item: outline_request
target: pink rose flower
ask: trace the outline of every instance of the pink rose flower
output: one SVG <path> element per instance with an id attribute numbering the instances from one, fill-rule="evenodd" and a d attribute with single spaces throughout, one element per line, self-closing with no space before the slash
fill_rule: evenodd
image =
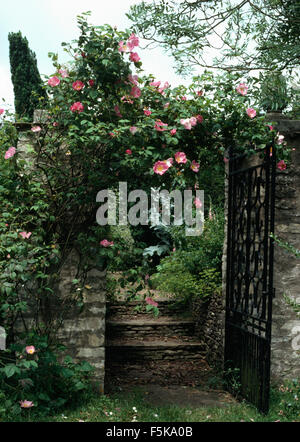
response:
<path id="1" fill-rule="evenodd" d="M 177 131 L 175 127 L 174 129 L 171 130 L 170 133 L 172 136 L 176 134 Z"/>
<path id="2" fill-rule="evenodd" d="M 284 170 L 288 167 L 287 166 L 284 160 L 282 160 L 277 163 L 277 167 L 278 169 L 283 171 Z"/>
<path id="3" fill-rule="evenodd" d="M 191 117 L 190 120 L 191 125 L 194 126 L 197 124 L 197 118 L 195 117 Z"/>
<path id="4" fill-rule="evenodd" d="M 76 102 L 71 105 L 70 110 L 73 112 L 77 112 L 79 113 L 83 111 L 84 109 L 84 107 L 82 103 L 80 102 Z"/>
<path id="5" fill-rule="evenodd" d="M 129 57 L 132 62 L 136 63 L 140 61 L 140 57 L 139 57 L 138 53 L 134 52 L 131 52 Z"/>
<path id="6" fill-rule="evenodd" d="M 270 125 L 266 125 L 269 127 L 270 131 L 274 130 L 274 126 Z"/>
<path id="7" fill-rule="evenodd" d="M 127 47 L 125 43 L 123 42 L 125 41 L 120 41 L 119 44 L 119 49 L 118 47 L 119 52 L 125 52 L 127 51 Z"/>
<path id="8" fill-rule="evenodd" d="M 252 119 L 256 116 L 256 111 L 252 108 L 248 108 L 246 111 L 247 115 Z"/>
<path id="9" fill-rule="evenodd" d="M 160 120 L 156 120 L 155 123 L 154 128 L 158 131 L 162 131 L 160 132 L 167 130 L 168 123 L 164 123 Z"/>
<path id="10" fill-rule="evenodd" d="M 179 98 L 183 101 L 186 101 L 187 99 L 187 97 L 186 96 L 182 96 Z"/>
<path id="11" fill-rule="evenodd" d="M 144 113 L 146 116 L 150 116 L 152 112 L 148 109 L 144 109 Z"/>
<path id="12" fill-rule="evenodd" d="M 40 132 L 41 131 L 41 127 L 39 126 L 33 126 L 31 129 L 31 131 L 37 133 L 35 132 Z"/>
<path id="13" fill-rule="evenodd" d="M 34 406 L 34 403 L 32 401 L 24 400 L 19 402 L 22 409 L 23 408 L 30 408 Z"/>
<path id="14" fill-rule="evenodd" d="M 53 127 L 58 127 L 59 125 L 59 123 L 57 122 L 53 122 Z"/>
<path id="15" fill-rule="evenodd" d="M 68 71 L 65 69 L 59 69 L 59 71 L 58 71 L 62 77 L 62 78 L 66 78 L 69 77 Z"/>
<path id="16" fill-rule="evenodd" d="M 133 152 L 129 149 L 128 148 L 125 152 L 126 154 L 131 155 L 132 153 Z"/>
<path id="17" fill-rule="evenodd" d="M 136 75 L 130 75 L 129 74 L 128 79 L 130 82 L 131 83 L 134 85 L 138 85 L 138 76 Z"/>
<path id="18" fill-rule="evenodd" d="M 180 119 L 180 123 L 184 126 L 185 129 L 190 130 L 191 130 L 192 126 L 192 125 L 189 118 L 185 119 Z"/>
<path id="19" fill-rule="evenodd" d="M 79 91 L 83 89 L 84 87 L 84 83 L 82 81 L 78 80 L 77 79 L 74 83 L 73 81 L 72 88 L 75 90 Z"/>
<path id="20" fill-rule="evenodd" d="M 112 241 L 108 241 L 107 239 L 103 239 L 100 243 L 101 246 L 106 247 L 110 247 L 114 245 L 114 242 Z"/>
<path id="21" fill-rule="evenodd" d="M 202 207 L 202 203 L 200 199 L 199 198 L 195 198 L 194 200 L 194 204 L 196 208 L 200 208 Z"/>
<path id="22" fill-rule="evenodd" d="M 115 105 L 117 106 L 114 106 L 114 110 L 116 115 L 121 118 L 122 118 L 122 115 L 120 111 L 119 106 Z"/>
<path id="23" fill-rule="evenodd" d="M 0 110 L 0 115 L 2 115 L 5 111 L 2 107 Z"/>
<path id="24" fill-rule="evenodd" d="M 130 95 L 134 97 L 135 98 L 139 98 L 141 94 L 141 91 L 139 87 L 137 86 L 133 86 L 131 90 Z"/>
<path id="25" fill-rule="evenodd" d="M 196 118 L 198 122 L 198 123 L 202 123 L 203 121 L 203 116 L 199 114 L 195 116 L 197 117 Z"/>
<path id="26" fill-rule="evenodd" d="M 173 164 L 173 160 L 174 162 L 173 158 L 168 158 L 168 159 L 163 161 L 167 164 L 168 168 L 170 168 Z"/>
<path id="27" fill-rule="evenodd" d="M 154 301 L 151 297 L 146 297 L 146 298 L 145 300 L 148 305 L 151 305 L 155 307 L 158 307 L 158 303 Z"/>
<path id="28" fill-rule="evenodd" d="M 133 48 L 139 46 L 139 39 L 133 32 L 128 39 L 127 41 L 127 45 L 130 51 L 132 51 Z"/>
<path id="29" fill-rule="evenodd" d="M 163 107 L 166 108 L 167 108 L 171 105 L 170 104 L 168 101 L 167 103 L 165 103 Z"/>
<path id="30" fill-rule="evenodd" d="M 175 156 L 175 161 L 179 164 L 185 164 L 187 161 L 186 154 L 183 152 L 177 152 L 176 154 L 175 152 L 174 158 Z"/>
<path id="31" fill-rule="evenodd" d="M 203 95 L 203 91 L 201 90 L 199 90 L 195 93 L 199 96 L 202 96 Z"/>
<path id="32" fill-rule="evenodd" d="M 152 86 L 158 88 L 160 86 L 161 82 L 159 81 L 152 81 L 154 82 L 150 82 L 150 86 Z"/>
<path id="33" fill-rule="evenodd" d="M 50 87 L 55 87 L 59 85 L 60 83 L 60 79 L 56 76 L 52 76 L 54 77 L 50 77 L 48 81 L 48 85 L 52 86 Z"/>
<path id="34" fill-rule="evenodd" d="M 195 160 L 193 160 L 190 168 L 192 168 L 190 169 L 196 173 L 199 171 L 200 166 L 199 162 L 198 164 Z"/>
<path id="35" fill-rule="evenodd" d="M 29 354 L 33 354 L 37 351 L 36 350 L 34 346 L 26 346 L 25 349 L 26 353 Z"/>
<path id="36" fill-rule="evenodd" d="M 156 174 L 162 175 L 167 171 L 169 167 L 165 161 L 158 161 L 154 164 L 153 169 Z"/>
<path id="37" fill-rule="evenodd" d="M 284 136 L 282 135 L 277 134 L 277 136 L 276 140 L 275 140 L 278 145 L 282 144 L 284 140 Z"/>
<path id="38" fill-rule="evenodd" d="M 245 96 L 247 93 L 248 87 L 245 83 L 241 83 L 236 87 L 236 91 L 242 95 Z"/>
<path id="39" fill-rule="evenodd" d="M 138 128 L 134 126 L 131 126 L 133 127 L 129 127 L 131 128 L 129 129 L 132 135 L 134 135 L 138 130 Z"/>
<path id="40" fill-rule="evenodd" d="M 16 148 L 12 146 L 6 151 L 4 158 L 7 159 L 8 159 L 14 156 L 16 152 Z"/>
<path id="41" fill-rule="evenodd" d="M 32 232 L 28 232 L 28 233 L 24 231 L 22 232 L 20 232 L 20 234 L 23 238 L 24 239 L 29 239 L 32 234 Z"/>
<path id="42" fill-rule="evenodd" d="M 90 86 L 91 87 L 92 87 L 96 84 L 95 83 L 93 79 L 89 79 L 91 80 L 88 80 L 88 82 Z"/>

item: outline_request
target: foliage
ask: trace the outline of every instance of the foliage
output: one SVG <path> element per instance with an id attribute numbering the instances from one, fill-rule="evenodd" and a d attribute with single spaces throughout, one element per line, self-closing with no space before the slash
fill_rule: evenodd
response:
<path id="1" fill-rule="evenodd" d="M 298 0 L 225 0 L 221 2 L 217 0 L 182 1 L 170 0 L 159 0 L 148 3 L 144 1 L 131 7 L 127 16 L 133 22 L 135 31 L 141 35 L 152 44 L 159 44 L 172 53 L 179 73 L 188 72 L 194 67 L 201 67 L 247 72 L 254 69 L 275 70 L 282 71 L 287 68 L 292 69 L 299 66 L 299 30 L 300 8 Z M 216 57 L 211 60 L 212 54 Z"/>
<path id="2" fill-rule="evenodd" d="M 174 294 L 176 301 L 181 302 L 185 304 L 199 298 L 204 300 L 219 292 L 221 281 L 221 264 L 223 245 L 223 236 L 224 222 L 221 212 L 210 220 L 206 219 L 204 226 L 204 230 L 201 236 L 189 238 L 184 236 L 182 232 L 174 230 L 174 239 L 176 246 L 176 250 L 169 256 L 163 259 L 157 267 L 158 272 L 152 276 L 151 280 L 154 285 L 163 291 Z"/>
<path id="3" fill-rule="evenodd" d="M 87 393 L 91 394 L 90 378 L 93 368 L 86 362 L 75 364 L 70 356 L 65 356 L 63 363 L 59 361 L 58 354 L 65 350 L 62 346 L 50 346 L 47 337 L 38 334 L 33 330 L 23 337 L 24 341 L 10 346 L 9 350 L 4 351 L 0 361 L 0 391 L 5 399 L 3 404 L 10 414 L 15 416 L 28 413 L 29 410 L 21 407 L 21 402 L 25 400 L 33 403 L 32 411 L 35 415 L 52 414 L 64 407 L 77 405 L 83 400 Z M 30 347 L 33 353 L 27 353 Z"/>
<path id="4" fill-rule="evenodd" d="M 285 77 L 280 73 L 272 72 L 262 76 L 261 85 L 261 107 L 268 112 L 276 111 L 280 111 L 284 109 L 288 106 L 290 100 L 288 98 L 287 82 Z"/>
<path id="5" fill-rule="evenodd" d="M 34 110 L 43 106 L 43 104 L 47 98 L 38 69 L 35 53 L 30 50 L 27 38 L 22 36 L 21 32 L 16 33 L 9 33 L 8 37 L 9 43 L 9 51 L 11 74 L 15 98 L 15 109 L 16 113 L 19 118 L 27 118 L 30 122 L 32 119 Z"/>

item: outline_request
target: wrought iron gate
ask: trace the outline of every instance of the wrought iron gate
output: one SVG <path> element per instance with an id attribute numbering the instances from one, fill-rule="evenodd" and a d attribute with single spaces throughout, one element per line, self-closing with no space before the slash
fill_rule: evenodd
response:
<path id="1" fill-rule="evenodd" d="M 228 202 L 227 264 L 225 338 L 225 366 L 232 371 L 236 369 L 241 396 L 257 406 L 261 412 L 268 412 L 269 403 L 270 363 L 271 326 L 272 318 L 272 300 L 274 296 L 273 281 L 273 241 L 270 237 L 270 233 L 274 231 L 274 204 L 275 192 L 276 152 L 271 146 L 267 146 L 263 151 L 246 160 L 244 155 L 235 155 L 232 149 L 229 153 Z"/>

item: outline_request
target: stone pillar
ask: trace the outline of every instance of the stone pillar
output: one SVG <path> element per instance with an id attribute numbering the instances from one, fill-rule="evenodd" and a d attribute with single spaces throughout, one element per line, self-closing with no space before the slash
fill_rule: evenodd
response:
<path id="1" fill-rule="evenodd" d="M 271 375 L 273 379 L 292 379 L 300 376 L 300 319 L 298 315 L 285 299 L 284 294 L 291 298 L 293 302 L 300 304 L 300 259 L 275 244 L 274 257 L 274 277 L 275 297 L 273 301 L 273 311 L 271 353 Z M 290 120 L 278 114 L 268 115 L 270 122 L 276 123 L 278 131 L 285 136 L 285 141 L 293 148 L 291 165 L 284 171 L 277 170 L 276 183 L 275 222 L 275 234 L 298 249 L 300 249 L 300 121 Z M 223 298 L 225 303 L 226 287 L 226 263 L 227 241 L 228 179 L 227 181 L 228 164 L 226 164 L 225 191 L 225 232 L 222 273 L 223 285 Z M 256 159 L 250 157 L 243 166 L 247 167 L 255 164 Z"/>
<path id="2" fill-rule="evenodd" d="M 284 294 L 300 305 L 300 259 L 275 244 L 274 257 L 274 277 L 275 297 L 273 301 L 273 312 L 271 354 L 271 373 L 274 378 L 283 379 L 292 379 L 300 376 L 300 317 L 285 300 Z M 276 183 L 275 224 L 275 234 L 300 250 L 300 121 L 290 120 L 277 116 L 277 127 L 279 132 L 284 135 L 289 146 L 297 149 L 292 154 L 291 164 L 286 170 L 277 172 Z M 269 121 L 276 121 L 272 114 Z"/>

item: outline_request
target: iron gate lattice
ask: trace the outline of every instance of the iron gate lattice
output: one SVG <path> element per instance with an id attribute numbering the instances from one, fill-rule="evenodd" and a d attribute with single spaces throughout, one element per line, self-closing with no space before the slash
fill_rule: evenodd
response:
<path id="1" fill-rule="evenodd" d="M 234 155 L 232 149 L 229 154 L 228 199 L 227 265 L 226 279 L 225 355 L 224 353 L 225 367 L 237 370 L 241 396 L 255 405 L 262 412 L 267 413 L 269 406 L 270 363 L 271 328 L 272 318 L 272 300 L 274 296 L 273 281 L 273 241 L 270 237 L 270 233 L 274 231 L 275 176 L 276 170 L 276 153 L 274 148 L 267 146 L 263 151 L 246 160 L 245 155 Z"/>

